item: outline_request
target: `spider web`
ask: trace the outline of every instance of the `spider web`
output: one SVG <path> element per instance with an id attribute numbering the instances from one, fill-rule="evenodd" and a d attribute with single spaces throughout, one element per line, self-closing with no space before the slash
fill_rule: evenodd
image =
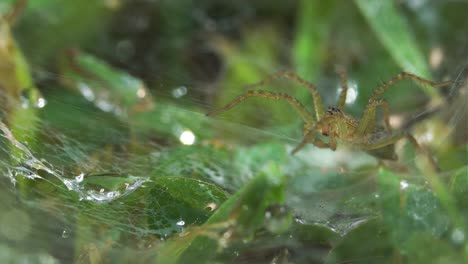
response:
<path id="1" fill-rule="evenodd" d="M 113 232 L 120 231 L 120 236 L 124 235 L 148 241 L 150 236 L 162 241 L 173 232 L 180 232 L 175 221 L 170 229 L 150 229 L 144 219 L 153 212 L 151 208 L 134 206 L 143 202 L 136 193 L 145 189 L 148 183 L 158 179 L 153 175 L 190 175 L 233 191 L 249 180 L 268 160 L 280 161 L 284 172 L 291 180 L 288 193 L 288 203 L 295 211 L 302 223 L 320 223 L 343 235 L 376 215 L 364 206 L 369 200 L 383 194 L 375 190 L 372 174 L 376 173 L 377 160 L 366 154 L 349 150 L 322 150 L 310 145 L 293 157 L 289 153 L 299 141 L 282 135 L 226 121 L 212 120 L 208 121 L 226 129 L 271 142 L 278 142 L 238 148 L 235 155 L 235 165 L 229 165 L 224 160 L 195 153 L 182 144 L 178 128 L 187 126 L 171 118 L 173 139 L 179 142 L 179 146 L 172 149 L 151 142 L 144 152 L 136 150 L 123 150 L 119 153 L 119 145 L 128 146 L 132 141 L 126 138 L 114 145 L 109 158 L 109 148 L 93 144 L 100 141 L 105 142 L 113 136 L 120 137 L 121 131 L 113 127 L 99 127 L 102 135 L 89 141 L 76 139 L 51 127 L 49 123 L 39 119 L 36 124 L 40 136 L 19 142 L 5 123 L 0 123 L 3 138 L 1 150 L 2 186 L 3 237 L 10 241 L 25 241 L 29 248 L 37 248 L 23 258 L 34 258 L 55 259 L 38 244 L 46 237 L 60 244 L 52 255 L 60 259 L 70 259 L 58 252 L 58 248 L 70 252 L 79 238 L 88 242 L 81 253 L 85 255 L 97 249 L 111 254 L 117 247 L 123 247 L 130 251 L 141 249 L 149 245 L 142 242 L 136 245 L 129 245 L 116 238 L 108 248 L 103 247 L 103 236 L 96 237 L 87 230 L 76 229 L 75 223 L 83 221 L 97 228 L 103 225 L 113 226 Z M 108 188 L 102 188 L 86 181 L 94 175 L 108 175 L 121 177 L 121 183 Z M 445 137 L 449 137 L 466 113 L 464 106 L 457 106 L 451 120 L 452 128 Z M 25 197 L 18 188 L 18 181 L 25 181 L 34 186 Z M 204 114 L 181 109 L 201 122 L 206 122 Z M 363 199 L 352 206 L 343 206 L 343 201 L 349 201 Z M 1 249 L 17 254 L 16 249 L 6 245 Z M 265 156 L 274 153 L 282 157 Z M 303 201 L 316 201 L 312 205 Z M 404 160 L 405 165 L 413 160 Z M 87 127 L 84 123 L 82 129 L 86 131 Z M 115 234 L 105 234 L 108 238 Z M 369 165 L 369 169 L 361 169 Z"/>

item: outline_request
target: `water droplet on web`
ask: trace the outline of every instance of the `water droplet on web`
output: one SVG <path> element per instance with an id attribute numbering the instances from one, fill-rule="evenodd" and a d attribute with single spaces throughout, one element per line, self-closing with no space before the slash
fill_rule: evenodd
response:
<path id="1" fill-rule="evenodd" d="M 94 101 L 95 99 L 96 98 L 94 93 L 90 87 L 85 83 L 79 83 L 77 86 L 79 90 L 83 96 L 84 97 L 89 101 Z"/>
<path id="2" fill-rule="evenodd" d="M 186 223 L 182 220 L 179 221 L 175 224 L 178 226 L 184 226 L 185 224 Z"/>
<path id="3" fill-rule="evenodd" d="M 147 93 L 145 88 L 143 86 L 141 87 L 137 90 L 137 96 L 141 99 L 145 97 L 146 97 Z"/>
<path id="4" fill-rule="evenodd" d="M 116 191 L 112 191 L 114 192 L 108 192 L 107 195 L 108 198 L 112 198 L 118 196 L 120 193 Z"/>
<path id="5" fill-rule="evenodd" d="M 45 98 L 40 97 L 40 99 L 39 97 L 36 103 L 36 107 L 38 108 L 42 108 L 45 107 L 46 103 L 47 105 L 47 100 L 46 102 Z"/>
<path id="6" fill-rule="evenodd" d="M 64 238 L 68 238 L 69 237 L 69 233 L 65 230 L 63 230 L 61 237 Z"/>
<path id="7" fill-rule="evenodd" d="M 217 208 L 217 204 L 215 203 L 210 203 L 206 205 L 205 209 L 209 211 L 213 211 Z"/>
<path id="8" fill-rule="evenodd" d="M 75 177 L 76 182 L 79 183 L 83 181 L 84 177 L 84 173 L 83 173 L 79 174 L 79 175 Z"/>
<path id="9" fill-rule="evenodd" d="M 117 190 L 111 190 L 107 191 L 103 188 L 98 191 L 96 190 L 87 188 L 85 184 L 85 173 L 82 173 L 72 178 L 68 178 L 64 176 L 64 172 L 57 170 L 46 160 L 36 158 L 28 147 L 22 142 L 18 141 L 8 127 L 0 121 L 0 129 L 3 133 L 3 137 L 7 139 L 10 142 L 12 149 L 16 155 L 15 160 L 18 162 L 14 165 L 10 164 L 8 169 L 7 167 L 8 176 L 13 184 L 15 184 L 18 176 L 34 180 L 39 179 L 44 179 L 39 174 L 47 173 L 61 181 L 66 186 L 68 190 L 76 192 L 79 196 L 79 200 L 87 200 L 97 202 L 109 202 L 121 197 L 125 196 L 133 192 L 138 188 L 142 186 L 149 179 L 141 177 L 128 176 L 126 183 L 119 186 L 117 186 Z"/>
<path id="10" fill-rule="evenodd" d="M 172 93 L 173 97 L 178 98 L 180 98 L 186 95 L 187 93 L 187 88 L 186 86 L 182 86 L 177 88 L 176 88 L 172 90 Z"/>
<path id="11" fill-rule="evenodd" d="M 305 219 L 297 218 L 297 216 L 294 220 L 296 223 L 301 224 L 305 224 L 307 223 L 303 220 Z"/>
<path id="12" fill-rule="evenodd" d="M 98 108 L 105 112 L 112 112 L 112 111 L 116 109 L 114 109 L 114 105 L 111 103 L 105 100 L 96 100 L 96 102 L 95 103 Z"/>

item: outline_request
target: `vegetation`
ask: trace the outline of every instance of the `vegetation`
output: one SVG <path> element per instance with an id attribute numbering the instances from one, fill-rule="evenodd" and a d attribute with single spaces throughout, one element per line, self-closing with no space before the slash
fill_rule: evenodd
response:
<path id="1" fill-rule="evenodd" d="M 468 5 L 462 1 L 385 1 L 369 0 L 337 1 L 299 0 L 295 1 L 129 0 L 96 1 L 24 0 L 5 0 L 0 3 L 0 176 L 0 263 L 69 263 L 333 263 L 467 263 L 468 194 L 467 69 L 468 20 L 465 11 Z M 409 132 L 437 161 L 440 171 L 435 171 L 409 142 L 402 140 L 395 145 L 398 161 L 385 161 L 340 143 L 336 152 L 309 144 L 293 156 L 291 152 L 303 138 L 303 121 L 288 104 L 263 98 L 250 98 L 234 108 L 214 117 L 204 115 L 224 105 L 246 91 L 245 85 L 254 83 L 277 71 L 287 69 L 317 86 L 325 107 L 338 101 L 341 86 L 338 71 L 346 69 L 349 83 L 346 111 L 359 120 L 372 92 L 381 84 L 404 70 L 435 82 L 453 80 L 453 84 L 440 89 L 403 80 L 382 96 L 389 102 L 390 122 L 395 132 Z M 278 80 L 260 89 L 291 94 L 308 107 L 314 107 L 308 90 L 287 80 Z M 377 112 L 377 124 L 383 124 L 383 113 Z"/>

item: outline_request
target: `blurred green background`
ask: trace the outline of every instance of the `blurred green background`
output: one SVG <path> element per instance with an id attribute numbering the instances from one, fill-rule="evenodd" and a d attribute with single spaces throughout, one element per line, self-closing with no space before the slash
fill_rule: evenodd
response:
<path id="1" fill-rule="evenodd" d="M 291 1 L 163 0 L 91 0 L 71 1 L 49 0 L 3 0 L 0 4 L 0 164 L 0 262 L 9 263 L 304 263 L 468 263 L 467 224 L 468 162 L 467 105 L 468 22 L 466 1 L 407 0 L 383 1 L 376 0 L 332 1 L 304 0 Z M 453 84 L 438 89 L 405 81 L 398 83 L 383 96 L 389 103 L 391 125 L 398 131 L 408 131 L 433 155 L 441 168 L 440 173 L 429 169 L 410 144 L 403 140 L 396 144 L 398 162 L 384 162 L 366 154 L 340 145 L 335 152 L 309 145 L 293 156 L 289 153 L 303 138 L 303 121 L 286 103 L 262 98 L 249 99 L 231 110 L 214 117 L 206 117 L 205 113 L 223 106 L 248 89 L 243 86 L 257 82 L 280 70 L 290 70 L 317 86 L 326 107 L 336 105 L 340 88 L 338 70 L 347 70 L 350 89 L 345 111 L 359 119 L 373 90 L 403 70 L 434 81 L 454 80 Z M 287 80 L 279 80 L 258 89 L 291 94 L 312 111 L 313 103 L 307 90 Z M 381 125 L 382 114 L 378 113 L 377 121 Z"/>

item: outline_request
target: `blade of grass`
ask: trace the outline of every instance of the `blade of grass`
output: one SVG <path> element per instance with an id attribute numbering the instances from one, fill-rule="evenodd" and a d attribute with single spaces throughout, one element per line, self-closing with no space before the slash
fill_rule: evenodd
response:
<path id="1" fill-rule="evenodd" d="M 295 38 L 292 52 L 293 54 L 294 67 L 298 75 L 309 81 L 316 79 L 320 69 L 319 67 L 326 45 L 324 40 L 328 35 L 330 23 L 327 21 L 330 16 L 328 14 L 328 8 L 323 1 L 309 0 L 301 0 L 298 6 Z M 301 89 L 297 90 L 298 97 L 304 99 L 309 97 L 308 91 Z"/>
<path id="2" fill-rule="evenodd" d="M 430 71 L 428 67 L 424 56 L 417 44 L 416 39 L 412 36 L 404 19 L 398 12 L 393 1 L 355 0 L 356 5 L 365 18 L 377 37 L 399 66 L 405 71 L 427 78 L 431 77 Z M 439 99 L 439 94 L 435 88 L 428 86 L 420 86 L 423 91 L 433 99 Z"/>

